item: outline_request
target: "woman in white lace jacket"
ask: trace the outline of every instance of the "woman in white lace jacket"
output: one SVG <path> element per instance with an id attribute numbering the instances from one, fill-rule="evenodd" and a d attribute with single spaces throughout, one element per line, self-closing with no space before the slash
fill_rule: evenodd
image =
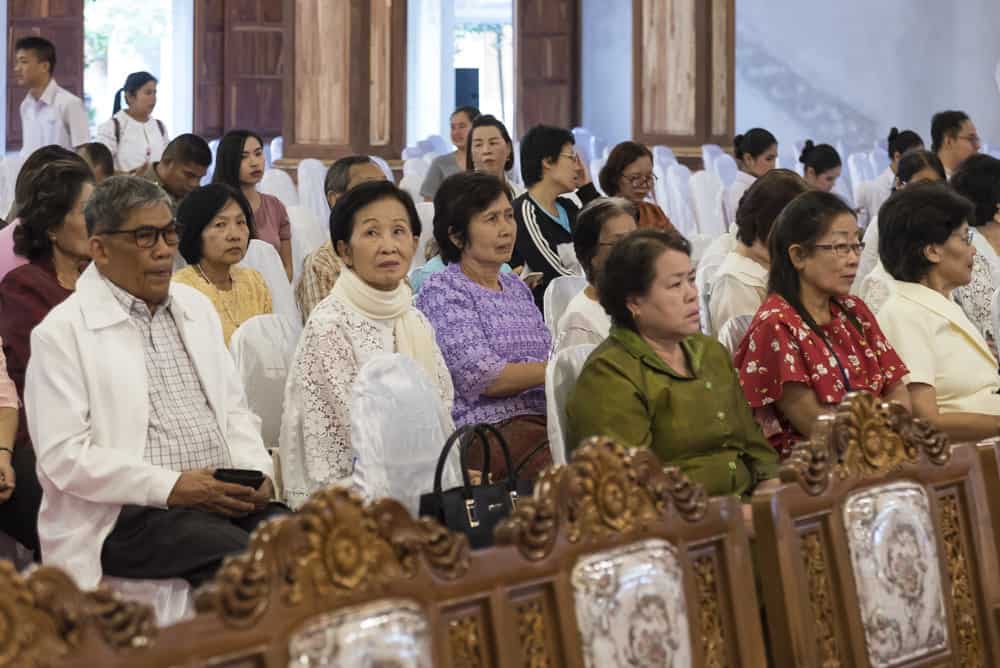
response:
<path id="1" fill-rule="evenodd" d="M 951 177 L 951 184 L 957 192 L 972 202 L 975 207 L 975 219 L 968 222 L 973 228 L 972 242 L 976 249 L 971 282 L 967 285 L 956 289 L 953 296 L 967 316 L 981 333 L 995 354 L 998 333 L 993 331 L 992 314 L 993 295 L 1000 286 L 1000 200 L 1000 160 L 985 154 L 976 154 L 966 159 Z"/>
<path id="2" fill-rule="evenodd" d="M 451 379 L 428 320 L 412 305 L 412 292 L 404 281 L 420 234 L 420 221 L 410 196 L 389 182 L 368 182 L 353 189 L 341 197 L 331 215 L 331 239 L 344 267 L 330 294 L 314 309 L 304 329 L 287 379 L 280 445 L 286 502 L 296 509 L 315 491 L 332 485 L 351 484 L 356 456 L 352 446 L 350 404 L 353 384 L 362 365 L 377 352 L 397 352 L 416 359 L 434 382 L 449 413 L 454 399 Z"/>

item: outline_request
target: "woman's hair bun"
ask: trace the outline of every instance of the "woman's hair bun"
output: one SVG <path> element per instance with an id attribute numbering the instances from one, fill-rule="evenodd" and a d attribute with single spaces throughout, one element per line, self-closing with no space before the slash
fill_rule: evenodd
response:
<path id="1" fill-rule="evenodd" d="M 888 137 L 888 142 L 892 142 L 900 135 L 899 131 L 897 127 L 892 127 L 889 132 Z"/>
<path id="2" fill-rule="evenodd" d="M 744 134 L 737 134 L 734 138 L 733 143 L 735 151 L 739 156 L 739 149 L 744 139 Z"/>
<path id="3" fill-rule="evenodd" d="M 800 163 L 806 163 L 808 154 L 815 148 L 815 143 L 811 139 L 807 139 L 804 144 L 803 149 L 800 155 L 799 160 Z"/>

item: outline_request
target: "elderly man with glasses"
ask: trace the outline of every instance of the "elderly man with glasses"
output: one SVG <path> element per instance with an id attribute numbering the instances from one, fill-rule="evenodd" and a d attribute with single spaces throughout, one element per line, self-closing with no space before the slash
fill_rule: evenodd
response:
<path id="1" fill-rule="evenodd" d="M 136 177 L 122 176 L 109 178 L 96 189 L 84 211 L 93 263 L 79 278 L 75 293 L 54 309 L 33 332 L 25 395 L 26 414 L 37 456 L 37 467 L 43 495 L 38 525 L 44 562 L 66 568 L 82 587 L 95 587 L 103 575 L 140 579 L 183 578 L 195 586 L 210 578 L 226 555 L 242 551 L 255 524 L 284 509 L 273 503 L 272 464 L 259 433 L 259 420 L 248 410 L 242 384 L 223 342 L 220 321 L 209 301 L 191 287 L 171 283 L 171 272 L 179 238 L 166 195 L 157 185 Z M 242 483 L 217 480 L 239 474 L 219 469 L 246 469 Z"/>

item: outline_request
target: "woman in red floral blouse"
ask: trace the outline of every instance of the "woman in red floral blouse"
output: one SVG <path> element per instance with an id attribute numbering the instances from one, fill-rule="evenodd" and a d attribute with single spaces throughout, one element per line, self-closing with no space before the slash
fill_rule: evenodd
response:
<path id="1" fill-rule="evenodd" d="M 848 295 L 863 247 L 854 213 L 837 195 L 813 191 L 798 196 L 785 208 L 773 226 L 769 242 L 771 265 L 767 298 L 760 307 L 736 353 L 735 362 L 746 397 L 766 437 L 783 458 L 795 443 L 806 439 L 817 416 L 836 406 L 849 391 L 866 391 L 909 407 L 909 397 L 902 379 L 908 371 L 883 334 L 873 314 L 860 299 Z"/>

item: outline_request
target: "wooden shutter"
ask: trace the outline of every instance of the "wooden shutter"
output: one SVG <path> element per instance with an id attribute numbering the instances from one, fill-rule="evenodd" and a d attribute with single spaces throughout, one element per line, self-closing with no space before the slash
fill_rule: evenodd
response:
<path id="1" fill-rule="evenodd" d="M 284 3 L 273 0 L 195 0 L 195 95 L 194 128 L 196 133 L 209 138 L 220 136 L 229 130 L 240 128 L 255 130 L 266 139 L 282 134 L 283 121 L 283 93 L 285 25 Z"/>
<path id="2" fill-rule="evenodd" d="M 706 143 L 729 144 L 733 135 L 734 121 L 733 104 L 734 82 L 734 0 L 633 0 L 633 134 L 635 140 L 649 145 L 666 144 L 676 148 L 694 148 Z"/>
<path id="3" fill-rule="evenodd" d="M 570 128 L 579 123 L 580 76 L 579 0 L 515 0 L 515 68 L 518 135 L 523 135 L 529 128 L 540 123 Z"/>
<path id="4" fill-rule="evenodd" d="M 59 85 L 82 98 L 84 77 L 83 0 L 8 0 L 8 39 L 7 118 L 7 150 L 19 150 L 22 143 L 22 131 L 20 119 L 20 106 L 28 90 L 17 86 L 13 77 L 14 45 L 18 39 L 31 35 L 44 37 L 55 45 L 57 62 L 53 74 Z"/>

